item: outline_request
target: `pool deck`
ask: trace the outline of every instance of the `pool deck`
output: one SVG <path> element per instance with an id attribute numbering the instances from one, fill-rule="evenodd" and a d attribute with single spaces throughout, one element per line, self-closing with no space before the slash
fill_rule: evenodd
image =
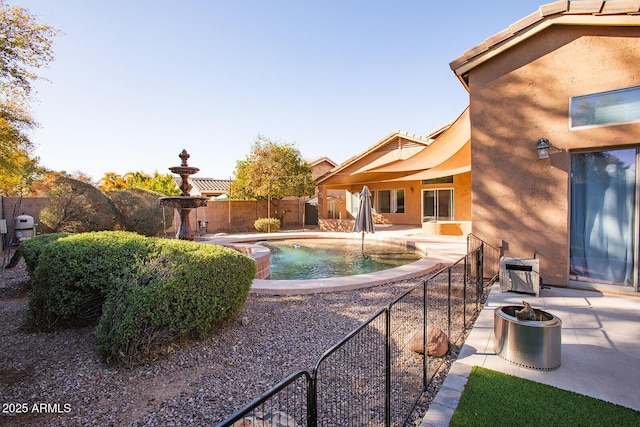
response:
<path id="1" fill-rule="evenodd" d="M 296 280 L 272 280 L 254 279 L 251 292 L 256 293 L 279 295 L 310 294 L 357 289 L 374 286 L 386 283 L 419 277 L 438 270 L 446 264 L 454 263 L 466 254 L 466 238 L 462 236 L 430 236 L 422 234 L 422 228 L 403 226 L 382 226 L 377 226 L 374 234 L 365 234 L 365 251 L 367 242 L 389 242 L 398 243 L 407 242 L 426 252 L 426 256 L 417 261 L 398 267 L 373 273 L 322 279 Z M 360 241 L 362 237 L 360 233 L 328 232 L 313 231 L 309 232 L 284 232 L 267 234 L 263 233 L 204 236 L 200 237 L 198 241 L 223 244 L 254 241 L 258 240 L 308 238 L 348 238 Z"/>

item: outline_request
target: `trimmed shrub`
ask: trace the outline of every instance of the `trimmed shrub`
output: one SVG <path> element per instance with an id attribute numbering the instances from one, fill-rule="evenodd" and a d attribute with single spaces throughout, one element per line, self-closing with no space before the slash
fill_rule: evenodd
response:
<path id="1" fill-rule="evenodd" d="M 269 230 L 272 232 L 278 232 L 280 229 L 280 221 L 276 218 L 260 218 L 255 221 L 254 225 L 255 229 L 259 232 L 268 232 Z"/>
<path id="2" fill-rule="evenodd" d="M 51 234 L 46 234 L 38 235 L 23 241 L 20 247 L 20 254 L 24 257 L 28 273 L 32 279 L 34 276 L 35 270 L 38 264 L 40 256 L 45 247 L 52 242 L 69 235 L 69 233 L 53 233 Z"/>
<path id="3" fill-rule="evenodd" d="M 29 306 L 27 312 L 27 326 L 36 329 L 48 330 L 64 324 L 69 325 L 77 325 L 95 321 L 99 318 L 105 298 L 112 286 L 133 276 L 139 263 L 143 263 L 152 248 L 148 239 L 133 233 L 107 231 L 71 235 L 53 241 L 43 249 L 32 279 L 32 290 L 29 295 Z"/>
<path id="4" fill-rule="evenodd" d="M 64 325 L 82 325 L 99 320 L 96 331 L 99 353 L 107 363 L 131 366 L 155 356 L 168 344 L 178 339 L 203 338 L 215 323 L 231 317 L 243 306 L 255 275 L 255 264 L 252 259 L 234 250 L 220 246 L 187 241 L 147 238 L 130 232 L 95 232 L 60 237 L 43 246 L 35 270 L 27 315 L 27 325 L 35 329 L 47 330 Z"/>
<path id="5" fill-rule="evenodd" d="M 76 233 L 106 230 L 113 230 L 116 225 L 116 211 L 110 200 L 96 188 L 90 184 L 70 178 L 61 177 L 56 179 L 54 186 L 49 193 L 49 202 L 40 213 L 40 224 L 44 231 L 49 233 L 56 232 L 63 232 Z"/>
<path id="6" fill-rule="evenodd" d="M 110 295 L 96 331 L 99 353 L 108 363 L 132 366 L 154 356 L 170 343 L 179 339 L 190 338 L 203 339 L 215 323 L 231 317 L 244 305 L 255 273 L 255 264 L 253 260 L 232 249 L 216 246 L 176 240 L 160 240 L 159 250 L 140 271 L 135 281 L 123 284 Z"/>
<path id="7" fill-rule="evenodd" d="M 173 221 L 174 209 L 166 209 L 163 216 L 163 210 L 159 199 L 165 195 L 152 191 L 139 188 L 130 188 L 123 190 L 116 190 L 107 192 L 106 195 L 111 201 L 115 207 L 118 215 L 118 224 L 121 229 L 141 234 L 147 236 L 159 236 L 164 230 L 164 226 L 165 222 L 170 225 Z"/>

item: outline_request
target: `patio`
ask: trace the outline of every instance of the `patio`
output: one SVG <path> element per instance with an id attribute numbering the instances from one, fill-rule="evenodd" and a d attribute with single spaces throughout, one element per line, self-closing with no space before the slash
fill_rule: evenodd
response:
<path id="1" fill-rule="evenodd" d="M 459 400 L 472 366 L 479 366 L 579 393 L 627 407 L 640 411 L 640 400 L 637 395 L 640 376 L 637 368 L 640 363 L 640 298 L 627 295 L 603 294 L 598 292 L 561 288 L 543 289 L 538 299 L 532 295 L 509 292 L 501 293 L 499 284 L 495 283 L 491 291 L 486 304 L 450 372 L 424 418 L 420 427 L 447 426 Z M 501 305 L 521 305 L 523 299 L 534 307 L 554 314 L 562 320 L 562 356 L 560 368 L 550 371 L 541 371 L 524 368 L 510 363 L 495 354 L 493 350 L 493 336 L 494 310 Z"/>

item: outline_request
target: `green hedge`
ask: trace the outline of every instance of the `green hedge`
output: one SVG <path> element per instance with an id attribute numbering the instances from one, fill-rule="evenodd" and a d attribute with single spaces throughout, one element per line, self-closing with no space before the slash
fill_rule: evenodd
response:
<path id="1" fill-rule="evenodd" d="M 108 363 L 132 366 L 154 356 L 168 344 L 178 339 L 189 338 L 204 338 L 214 324 L 231 317 L 244 305 L 255 273 L 255 264 L 252 259 L 234 250 L 219 246 L 186 241 L 149 238 L 126 232 L 98 232 L 73 235 L 55 240 L 44 248 L 34 275 L 27 319 L 28 325 L 36 329 L 50 329 L 67 324 L 75 325 L 98 321 L 96 332 L 98 340 L 98 352 Z"/>
<path id="2" fill-rule="evenodd" d="M 30 277 L 33 277 L 41 254 L 47 245 L 52 242 L 69 235 L 69 233 L 53 233 L 49 234 L 44 234 L 38 235 L 32 238 L 26 239 L 23 241 L 20 247 L 20 252 L 24 259 Z"/>
<path id="3" fill-rule="evenodd" d="M 101 314 L 102 306 L 107 295 L 111 288 L 121 281 L 130 280 L 139 264 L 144 262 L 152 248 L 151 240 L 133 233 L 108 231 L 74 234 L 56 240 L 44 247 L 32 280 L 32 289 L 29 296 L 29 305 L 27 313 L 27 325 L 35 329 L 48 330 L 65 324 L 77 325 L 96 321 Z"/>
<path id="4" fill-rule="evenodd" d="M 275 218 L 259 218 L 254 222 L 254 226 L 257 231 L 262 232 L 268 232 L 269 230 L 272 232 L 279 232 L 281 224 L 279 219 Z"/>

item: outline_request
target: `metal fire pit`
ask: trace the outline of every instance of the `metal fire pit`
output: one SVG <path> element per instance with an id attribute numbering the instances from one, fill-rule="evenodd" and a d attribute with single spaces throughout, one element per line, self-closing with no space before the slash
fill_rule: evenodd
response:
<path id="1" fill-rule="evenodd" d="M 552 370 L 558 368 L 561 362 L 561 331 L 562 321 L 558 317 L 541 310 L 533 309 L 540 320 L 518 320 L 515 315 L 515 311 L 523 308 L 523 306 L 501 306 L 494 311 L 494 350 L 497 355 L 512 363 L 531 369 L 544 370 Z"/>

